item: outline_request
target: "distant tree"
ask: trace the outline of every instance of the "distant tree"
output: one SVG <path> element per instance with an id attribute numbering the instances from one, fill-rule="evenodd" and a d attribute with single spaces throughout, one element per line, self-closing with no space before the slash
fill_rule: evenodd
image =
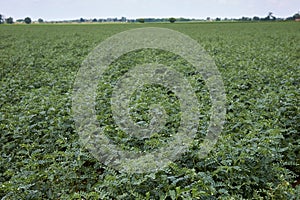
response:
<path id="1" fill-rule="evenodd" d="M 209 17 L 206 18 L 207 21 L 211 21 L 211 18 Z"/>
<path id="2" fill-rule="evenodd" d="M 272 12 L 269 12 L 267 17 L 263 19 L 267 21 L 272 20 L 276 20 L 276 17 L 274 17 Z"/>
<path id="3" fill-rule="evenodd" d="M 221 21 L 221 18 L 216 18 L 216 21 Z"/>
<path id="4" fill-rule="evenodd" d="M 144 20 L 146 19 L 140 18 L 136 20 L 140 23 L 144 23 L 146 21 Z"/>
<path id="5" fill-rule="evenodd" d="M 91 21 L 93 22 L 97 22 L 99 21 L 95 18 Z"/>
<path id="6" fill-rule="evenodd" d="M 24 20 L 24 21 L 26 24 L 30 24 L 32 21 L 30 17 L 26 17 Z"/>
<path id="7" fill-rule="evenodd" d="M 127 20 L 127 18 L 126 17 L 122 17 L 121 20 L 122 22 L 126 22 Z"/>
<path id="8" fill-rule="evenodd" d="M 297 13 L 293 15 L 293 19 L 295 20 L 296 19 L 300 19 L 300 14 L 298 13 Z"/>
<path id="9" fill-rule="evenodd" d="M 9 24 L 13 24 L 13 18 L 12 17 L 8 17 L 10 18 L 5 19 L 6 23 Z"/>
<path id="10" fill-rule="evenodd" d="M 85 20 L 86 19 L 80 18 L 79 22 L 85 22 Z"/>
<path id="11" fill-rule="evenodd" d="M 255 16 L 253 17 L 253 21 L 259 21 L 261 19 L 259 17 Z"/>
<path id="12" fill-rule="evenodd" d="M 190 19 L 186 18 L 182 18 L 182 17 L 176 20 L 179 21 L 190 21 Z"/>
<path id="13" fill-rule="evenodd" d="M 0 15 L 0 24 L 3 24 L 4 22 L 4 17 L 1 13 Z"/>
<path id="14" fill-rule="evenodd" d="M 173 17 L 171 17 L 170 19 L 169 17 L 169 22 L 172 23 L 173 23 L 177 20 Z"/>
<path id="15" fill-rule="evenodd" d="M 299 20 L 300 18 L 300 13 L 297 13 L 292 16 L 286 18 L 285 20 L 291 21 L 295 20 Z"/>
<path id="16" fill-rule="evenodd" d="M 15 21 L 20 23 L 24 22 L 24 19 L 18 19 Z"/>
<path id="17" fill-rule="evenodd" d="M 238 20 L 242 21 L 251 21 L 251 18 L 247 17 L 242 17 L 242 18 Z"/>
<path id="18" fill-rule="evenodd" d="M 43 23 L 45 21 L 43 19 L 39 18 L 38 21 L 39 23 Z"/>
<path id="19" fill-rule="evenodd" d="M 273 17 L 273 13 L 271 12 L 269 12 L 267 17 L 270 19 Z"/>

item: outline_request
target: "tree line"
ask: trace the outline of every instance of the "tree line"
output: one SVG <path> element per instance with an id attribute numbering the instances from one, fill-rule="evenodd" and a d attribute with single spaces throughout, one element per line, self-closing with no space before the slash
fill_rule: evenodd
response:
<path id="1" fill-rule="evenodd" d="M 94 18 L 89 20 L 81 18 L 77 20 L 73 20 L 55 21 L 55 23 L 67 23 L 76 22 L 80 23 L 87 22 L 137 22 L 141 23 L 150 22 L 168 22 L 173 23 L 177 21 L 181 22 L 196 21 L 281 21 L 286 20 L 284 21 L 300 20 L 300 14 L 298 13 L 297 13 L 290 17 L 284 18 L 286 19 L 280 18 L 276 18 L 273 14 L 272 12 L 269 12 L 267 16 L 262 18 L 258 17 L 259 16 L 249 17 L 243 17 L 236 19 L 232 19 L 226 18 L 222 19 L 218 17 L 214 19 L 207 17 L 206 20 L 197 19 L 179 18 L 173 18 L 175 17 L 167 18 L 147 18 L 129 19 L 129 20 L 124 17 L 120 19 L 115 18 L 99 19 Z M 13 24 L 14 22 L 13 18 L 11 17 L 5 18 L 4 15 L 0 14 L 0 24 Z M 16 22 L 21 23 L 31 24 L 32 22 L 31 18 L 29 17 L 24 18 L 26 19 L 20 19 L 16 20 Z M 44 23 L 43 19 L 40 18 L 36 21 L 39 23 Z"/>
<path id="2" fill-rule="evenodd" d="M 3 14 L 0 14 L 0 24 L 5 24 L 3 23 L 12 24 L 14 23 L 14 21 L 12 17 L 5 18 Z M 31 18 L 29 17 L 24 18 L 26 19 L 19 19 L 15 21 L 18 22 L 23 22 L 27 24 L 31 24 L 32 22 Z"/>

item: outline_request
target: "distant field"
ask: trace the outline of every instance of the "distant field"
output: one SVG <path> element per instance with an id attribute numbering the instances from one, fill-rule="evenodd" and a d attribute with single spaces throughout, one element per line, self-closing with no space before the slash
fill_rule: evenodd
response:
<path id="1" fill-rule="evenodd" d="M 0 152 L 0 199 L 141 199 L 298 199 L 300 195 L 300 105 L 300 22 L 260 22 L 258 23 L 205 23 L 143 24 L 35 25 L 0 25 Z M 197 159 L 197 143 L 182 158 L 173 163 L 166 169 L 148 174 L 132 174 L 120 173 L 100 163 L 84 148 L 80 146 L 71 113 L 71 101 L 72 87 L 77 72 L 86 56 L 102 41 L 118 32 L 141 27 L 163 27 L 179 31 L 198 41 L 213 58 L 223 78 L 227 97 L 226 107 L 227 111 L 225 126 L 214 150 L 204 159 Z M 121 73 L 140 63 L 158 61 L 181 69 L 189 64 L 170 53 L 147 49 L 129 54 L 116 61 L 99 83 L 98 103 L 96 107 L 98 119 L 107 129 L 107 133 L 112 140 L 126 148 L 140 149 L 150 151 L 152 147 L 170 138 L 178 124 L 176 109 L 169 101 L 164 102 L 171 115 L 167 131 L 148 141 L 126 140 L 125 136 L 114 127 L 109 105 L 110 89 Z M 202 79 L 183 71 L 188 80 L 198 80 L 193 83 L 202 106 L 199 135 L 205 132 L 209 118 L 208 114 L 210 102 L 207 91 Z M 149 100 L 146 105 L 136 106 L 132 117 L 138 119 L 141 113 L 143 120 L 149 120 L 146 107 L 153 103 Z M 161 99 L 172 99 L 165 91 L 153 88 L 146 88 L 144 94 L 158 96 L 158 92 L 163 92 Z"/>

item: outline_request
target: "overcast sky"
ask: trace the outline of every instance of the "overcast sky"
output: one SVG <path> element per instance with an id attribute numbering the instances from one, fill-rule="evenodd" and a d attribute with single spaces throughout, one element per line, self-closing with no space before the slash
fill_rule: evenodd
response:
<path id="1" fill-rule="evenodd" d="M 214 18 L 219 17 L 238 18 L 243 16 L 250 17 L 256 16 L 263 17 L 267 16 L 268 12 L 273 12 L 275 17 L 287 17 L 299 12 L 300 8 L 300 0 L 0 0 L 0 13 L 7 17 L 12 17 L 15 19 L 23 19 L 28 16 L 35 20 L 41 18 L 49 20 L 78 19 L 82 17 L 87 19 L 94 18 L 120 17 L 124 16 L 128 18 L 151 17 L 182 17 L 202 19 L 209 17 Z"/>

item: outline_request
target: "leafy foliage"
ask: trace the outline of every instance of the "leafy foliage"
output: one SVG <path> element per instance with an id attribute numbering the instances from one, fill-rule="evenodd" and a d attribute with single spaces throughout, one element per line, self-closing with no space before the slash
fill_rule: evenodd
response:
<path id="1" fill-rule="evenodd" d="M 6 23 L 9 24 L 13 24 L 14 22 L 12 17 L 8 17 L 10 18 L 5 19 Z"/>
<path id="2" fill-rule="evenodd" d="M 172 17 L 170 18 L 169 19 L 170 23 L 174 23 L 176 20 L 176 18 Z"/>
<path id="3" fill-rule="evenodd" d="M 30 17 L 26 17 L 24 20 L 25 23 L 27 24 L 31 24 L 32 21 Z"/>
<path id="4" fill-rule="evenodd" d="M 274 23 L 162 24 L 150 25 L 170 28 L 180 31 L 199 41 L 214 59 L 222 75 L 227 92 L 227 120 L 222 133 L 214 150 L 204 159 L 198 159 L 197 152 L 209 120 L 208 112 L 210 105 L 208 92 L 203 81 L 182 58 L 170 53 L 153 50 L 143 50 L 129 53 L 112 64 L 99 84 L 96 108 L 99 122 L 108 127 L 108 132 L 113 140 L 126 148 L 137 148 L 149 151 L 171 137 L 178 123 L 178 109 L 176 96 L 161 87 L 147 86 L 132 97 L 132 117 L 137 121 L 149 121 L 147 113 L 150 104 L 160 101 L 169 113 L 169 122 L 164 134 L 159 134 L 147 141 L 126 140 L 126 136 L 114 128 L 108 101 L 114 82 L 131 67 L 146 62 L 156 62 L 171 66 L 182 72 L 196 89 L 201 106 L 201 116 L 199 136 L 186 154 L 166 168 L 154 173 L 142 174 L 132 174 L 120 173 L 100 163 L 86 150 L 80 146 L 70 113 L 72 85 L 77 71 L 85 57 L 97 44 L 109 36 L 124 30 L 142 26 L 133 24 L 121 25 L 50 25 L 0 26 L 2 38 L 0 42 L 0 131 L 1 150 L 0 165 L 0 197 L 4 199 L 234 199 L 297 199 L 300 195 L 300 186 L 291 187 L 298 178 L 300 173 L 299 100 L 299 73 L 300 68 L 298 23 Z"/>

